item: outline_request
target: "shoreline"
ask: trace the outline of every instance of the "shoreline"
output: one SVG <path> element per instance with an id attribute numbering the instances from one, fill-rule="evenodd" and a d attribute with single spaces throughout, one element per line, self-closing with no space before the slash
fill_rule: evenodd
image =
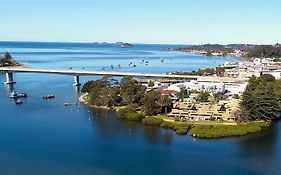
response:
<path id="1" fill-rule="evenodd" d="M 169 51 L 174 51 L 184 53 L 186 53 L 198 56 L 214 57 L 220 58 L 227 57 L 240 60 L 243 61 L 250 61 L 251 59 L 252 58 L 241 57 L 228 55 L 224 56 L 216 55 L 208 55 L 204 54 L 191 51 L 186 51 L 174 49 L 175 50 L 171 50 Z"/>
<path id="2" fill-rule="evenodd" d="M 97 109 L 111 110 L 111 108 L 104 106 L 102 106 L 90 105 L 89 102 L 88 102 L 84 99 L 88 94 L 89 96 L 89 93 L 85 93 L 83 94 L 78 98 L 78 102 L 83 104 L 89 107 Z"/>
<path id="3" fill-rule="evenodd" d="M 158 120 L 161 120 L 159 124 L 152 123 L 148 123 L 141 121 L 144 125 L 149 125 L 173 130 L 179 135 L 190 135 L 191 137 L 203 139 L 216 139 L 243 136 L 261 132 L 265 128 L 269 128 L 272 124 L 268 122 L 260 121 L 254 121 L 247 123 L 239 123 L 235 122 L 231 123 L 223 122 L 213 122 L 209 123 L 205 122 L 185 122 L 175 121 L 169 118 L 159 118 L 156 116 L 147 116 L 143 119 L 147 119 L 149 120 L 154 118 Z M 78 102 L 79 102 L 91 108 L 104 110 L 119 111 L 115 108 L 111 108 L 103 106 L 90 105 L 85 98 L 90 93 L 84 93 L 78 98 Z M 127 120 L 129 119 L 124 119 Z"/>

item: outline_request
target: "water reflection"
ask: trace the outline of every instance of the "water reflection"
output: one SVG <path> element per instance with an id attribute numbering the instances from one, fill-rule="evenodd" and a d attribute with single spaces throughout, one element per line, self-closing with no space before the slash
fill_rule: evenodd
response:
<path id="1" fill-rule="evenodd" d="M 240 140 L 239 138 L 239 143 L 240 153 L 242 156 L 246 156 L 267 155 L 271 154 L 277 151 L 278 139 L 278 131 L 280 128 L 280 122 L 274 126 L 270 128 L 264 130 L 260 133 L 250 135 L 243 137 Z"/>
<path id="2" fill-rule="evenodd" d="M 80 86 L 74 86 L 74 96 L 75 100 L 79 100 L 78 99 L 81 95 Z"/>
<path id="3" fill-rule="evenodd" d="M 91 115 L 92 113 L 92 118 L 90 119 L 91 125 L 92 123 L 96 129 L 102 134 L 107 137 L 119 137 L 123 135 L 129 135 L 131 136 L 133 140 L 138 140 L 140 136 L 141 137 L 147 141 L 154 144 L 161 144 L 170 145 L 173 139 L 174 133 L 174 132 L 170 130 L 157 127 L 147 126 L 146 126 L 139 122 L 122 120 L 116 118 L 116 116 L 115 112 L 108 111 L 97 109 L 90 109 Z"/>
<path id="4" fill-rule="evenodd" d="M 6 90 L 8 95 L 10 95 L 14 90 L 14 84 L 6 84 Z"/>

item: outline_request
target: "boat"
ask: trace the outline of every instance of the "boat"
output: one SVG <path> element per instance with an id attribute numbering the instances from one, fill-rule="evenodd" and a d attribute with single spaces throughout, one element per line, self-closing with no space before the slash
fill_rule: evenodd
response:
<path id="1" fill-rule="evenodd" d="M 27 93 L 23 92 L 17 95 L 19 97 L 27 97 L 28 96 Z"/>
<path id="2" fill-rule="evenodd" d="M 16 92 L 14 91 L 10 94 L 10 98 L 17 98 L 18 96 Z"/>
<path id="3" fill-rule="evenodd" d="M 64 106 L 68 106 L 77 105 L 77 103 L 64 103 Z"/>
<path id="4" fill-rule="evenodd" d="M 24 102 L 22 100 L 18 99 L 14 102 L 18 105 L 21 104 Z"/>
<path id="5" fill-rule="evenodd" d="M 43 96 L 43 99 L 51 99 L 55 98 L 55 95 L 47 95 Z"/>

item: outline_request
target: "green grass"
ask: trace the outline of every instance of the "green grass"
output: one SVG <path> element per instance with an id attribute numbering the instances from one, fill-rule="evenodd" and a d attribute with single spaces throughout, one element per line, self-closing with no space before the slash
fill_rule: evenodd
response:
<path id="1" fill-rule="evenodd" d="M 193 126 L 187 123 L 182 123 L 170 122 L 164 121 L 166 122 L 163 122 L 160 126 L 164 128 L 172 129 L 172 130 L 176 131 L 177 134 L 182 135 L 186 135 L 189 130 L 189 129 Z"/>
<path id="2" fill-rule="evenodd" d="M 91 101 L 90 100 L 90 96 L 86 95 L 87 96 L 83 96 L 83 100 L 85 100 L 87 102 Z"/>
<path id="3" fill-rule="evenodd" d="M 156 117 L 147 117 L 142 120 L 143 124 L 147 125 L 158 126 L 160 126 L 163 122 L 164 124 L 164 120 L 160 118 Z"/>
<path id="4" fill-rule="evenodd" d="M 157 118 L 164 119 L 168 116 L 165 114 L 157 114 L 159 115 L 151 116 L 152 117 L 156 117 Z"/>
<path id="5" fill-rule="evenodd" d="M 271 125 L 269 123 L 263 122 L 251 122 L 253 123 L 244 124 L 240 124 L 236 126 L 220 125 L 198 125 L 194 126 L 191 130 L 191 134 L 196 137 L 203 138 L 217 138 L 226 137 L 237 136 L 241 136 L 252 133 L 260 132 L 262 129 L 263 128 L 268 127 Z"/>

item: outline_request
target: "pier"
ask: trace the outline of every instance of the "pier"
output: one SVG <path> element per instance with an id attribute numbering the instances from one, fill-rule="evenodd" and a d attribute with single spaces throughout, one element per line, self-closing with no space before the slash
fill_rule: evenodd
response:
<path id="1" fill-rule="evenodd" d="M 137 78 L 141 78 L 168 79 L 192 80 L 199 80 L 208 82 L 218 82 L 233 83 L 244 82 L 248 80 L 248 78 L 233 78 L 223 77 L 205 76 L 183 75 L 158 74 L 142 73 L 120 72 L 101 71 L 81 70 L 56 70 L 38 69 L 30 68 L 8 67 L 1 67 L 0 69 L 0 73 L 6 73 L 6 84 L 12 84 L 17 83 L 14 81 L 13 74 L 16 73 L 33 73 L 52 74 L 69 75 L 74 77 L 74 81 L 73 85 L 76 86 L 80 86 L 80 76 L 122 76 L 120 77 L 128 76 Z"/>

